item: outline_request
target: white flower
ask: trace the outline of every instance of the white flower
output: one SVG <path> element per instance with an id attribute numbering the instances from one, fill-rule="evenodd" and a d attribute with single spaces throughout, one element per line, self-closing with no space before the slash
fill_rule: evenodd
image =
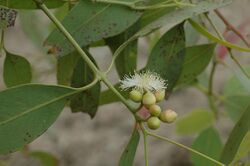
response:
<path id="1" fill-rule="evenodd" d="M 163 90 L 167 88 L 167 86 L 166 81 L 159 76 L 159 74 L 153 72 L 147 71 L 140 73 L 134 72 L 134 74 L 126 75 L 124 76 L 123 80 L 120 80 L 121 85 L 120 88 L 124 90 L 133 89 L 139 90 L 141 92 L 149 91 L 153 92 Z"/>

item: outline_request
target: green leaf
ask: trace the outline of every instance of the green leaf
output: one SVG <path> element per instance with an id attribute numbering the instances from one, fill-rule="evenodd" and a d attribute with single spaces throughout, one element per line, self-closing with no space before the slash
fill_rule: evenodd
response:
<path id="1" fill-rule="evenodd" d="M 152 31 L 161 27 L 166 26 L 166 28 L 170 28 L 180 23 L 189 18 L 191 18 L 200 14 L 203 13 L 213 10 L 217 8 L 222 7 L 231 3 L 233 1 L 231 0 L 225 0 L 218 2 L 206 1 L 202 1 L 195 4 L 195 6 L 191 7 L 185 7 L 175 10 L 168 12 L 164 15 L 157 19 L 155 19 L 153 18 L 151 23 L 150 23 L 140 30 L 137 34 L 137 36 L 142 36 L 146 35 Z"/>
<path id="2" fill-rule="evenodd" d="M 215 46 L 215 44 L 203 44 L 205 45 L 200 45 L 186 48 L 186 53 L 182 71 L 181 75 L 178 81 L 178 84 L 183 84 L 192 82 L 197 76 L 203 72 L 209 63 L 213 54 Z"/>
<path id="3" fill-rule="evenodd" d="M 250 131 L 248 131 L 248 132 L 243 139 L 240 145 L 233 161 L 231 164 L 232 164 L 238 161 L 243 157 L 247 155 L 250 151 Z"/>
<path id="4" fill-rule="evenodd" d="M 4 63 L 4 71 L 3 73 L 4 77 L 4 81 L 7 86 L 10 87 L 22 84 L 30 83 L 32 78 L 31 69 L 30 63 L 23 57 L 6 52 L 6 57 Z"/>
<path id="5" fill-rule="evenodd" d="M 245 48 L 237 45 L 231 44 L 233 43 L 228 42 L 225 40 L 223 40 L 217 37 L 205 29 L 205 28 L 194 21 L 190 19 L 189 22 L 195 30 L 196 30 L 201 34 L 206 37 L 210 40 L 214 42 L 218 43 L 225 46 L 229 48 L 235 49 L 240 51 L 249 52 L 250 52 L 250 49 L 249 48 Z"/>
<path id="6" fill-rule="evenodd" d="M 223 150 L 222 154 L 219 160 L 225 164 L 230 164 L 233 160 L 236 154 L 243 139 L 250 129 L 250 120 L 249 122 L 250 116 L 250 101 L 249 104 L 241 116 L 241 117 L 234 127 L 231 133 L 230 134 L 228 139 Z"/>
<path id="7" fill-rule="evenodd" d="M 124 31 L 138 20 L 141 15 L 141 13 L 122 6 L 116 5 L 107 4 L 99 3 L 94 3 L 90 1 L 85 1 L 81 0 L 69 13 L 62 22 L 65 27 L 75 39 L 79 45 L 84 46 L 88 45 L 101 39 L 114 36 Z M 55 54 L 62 56 L 66 55 L 74 50 L 73 46 L 69 43 L 65 37 L 57 30 L 55 30 L 49 36 L 45 43 L 50 46 L 55 50 Z"/>
<path id="8" fill-rule="evenodd" d="M 117 71 L 121 79 L 126 74 L 128 74 L 136 70 L 137 62 L 137 40 L 132 41 L 134 42 L 129 43 L 126 47 L 120 54 L 116 59 L 115 63 Z M 107 44 L 108 44 L 112 51 L 114 53 L 117 49 L 121 45 L 131 37 L 139 30 L 140 26 L 140 22 L 137 22 L 123 33 L 118 35 L 111 38 L 106 39 Z"/>
<path id="9" fill-rule="evenodd" d="M 184 33 L 183 24 L 179 24 L 164 34 L 157 43 L 153 49 L 149 57 L 148 62 L 146 66 L 146 69 L 157 73 L 160 74 L 163 79 L 167 80 L 168 86 L 167 91 L 171 91 L 175 85 L 181 73 L 185 55 L 185 37 Z"/>
<path id="10" fill-rule="evenodd" d="M 80 93 L 74 96 L 71 101 L 70 105 L 72 112 L 81 112 L 88 113 L 93 119 L 97 111 L 99 105 L 99 101 L 101 90 L 101 86 L 99 81 L 98 83 L 91 88 Z M 72 76 L 71 85 L 73 87 L 79 88 L 89 84 L 90 83 L 95 79 L 94 73 L 92 71 L 84 61 L 80 58 L 77 63 Z M 90 54 L 88 54 L 89 58 L 96 64 L 94 59 L 92 58 Z"/>
<path id="11" fill-rule="evenodd" d="M 71 53 L 62 57 L 58 58 L 57 63 L 57 80 L 58 84 L 65 85 L 70 85 L 74 69 L 80 58 L 79 53 L 75 51 Z"/>
<path id="12" fill-rule="evenodd" d="M 21 148 L 25 145 L 31 142 L 45 132 L 52 124 L 57 118 L 61 112 L 68 98 L 78 92 L 71 89 L 57 86 L 37 85 L 24 85 L 5 90 L 0 92 L 0 99 L 1 103 L 0 108 L 0 154 L 10 153 L 17 150 Z"/>
<path id="13" fill-rule="evenodd" d="M 0 0 L 0 5 L 6 6 L 10 8 L 21 9 L 36 9 L 37 7 L 36 3 L 32 0 Z M 61 0 L 44 0 L 44 2 L 47 6 L 49 8 L 56 8 L 64 4 L 65 2 Z"/>
<path id="14" fill-rule="evenodd" d="M 225 109 L 229 115 L 231 119 L 235 121 L 236 122 L 240 119 L 241 115 L 244 111 L 247 106 L 248 106 L 250 99 L 250 95 L 248 90 L 246 86 L 243 85 L 241 81 L 237 75 L 235 75 L 226 82 L 223 94 L 224 94 L 225 98 L 225 103 L 224 101 L 225 107 Z M 246 68 L 246 71 L 250 71 L 250 68 Z"/>
<path id="15" fill-rule="evenodd" d="M 51 154 L 47 152 L 38 151 L 34 151 L 29 154 L 32 157 L 36 158 L 41 161 L 42 166 L 59 166 L 59 163 L 57 158 Z"/>
<path id="16" fill-rule="evenodd" d="M 200 134 L 195 140 L 193 143 L 192 148 L 202 153 L 207 155 L 212 158 L 216 160 L 218 160 L 220 154 L 223 147 L 220 137 L 217 131 L 213 128 L 209 128 L 200 133 Z M 218 166 L 214 164 L 214 163 L 195 154 L 192 154 L 191 156 L 191 160 L 194 165 L 195 166 Z"/>
<path id="17" fill-rule="evenodd" d="M 133 133 L 127 146 L 124 150 L 121 157 L 119 162 L 119 166 L 133 166 L 134 159 L 136 152 L 137 148 L 140 138 L 140 134 L 138 130 L 136 128 L 133 132 Z"/>
<path id="18" fill-rule="evenodd" d="M 210 111 L 205 110 L 201 109 L 197 109 L 185 115 L 176 122 L 176 129 L 179 134 L 192 134 L 200 132 L 205 129 L 212 125 L 214 121 L 214 116 L 212 112 Z"/>

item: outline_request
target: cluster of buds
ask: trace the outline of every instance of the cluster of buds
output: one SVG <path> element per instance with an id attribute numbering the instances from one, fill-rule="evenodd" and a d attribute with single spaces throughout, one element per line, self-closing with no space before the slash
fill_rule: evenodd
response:
<path id="1" fill-rule="evenodd" d="M 165 81 L 160 76 L 155 73 L 149 72 L 145 72 L 140 74 L 136 73 L 134 75 L 126 76 L 121 82 L 121 87 L 126 90 L 127 89 L 132 88 L 132 89 L 129 94 L 129 98 L 133 101 L 141 104 L 141 106 L 138 112 L 143 109 L 145 111 L 146 109 L 147 116 L 144 117 L 147 122 L 147 124 L 149 128 L 154 130 L 159 128 L 161 123 L 162 122 L 167 123 L 171 123 L 175 121 L 177 117 L 177 113 L 173 110 L 169 109 L 162 111 L 161 107 L 156 103 L 158 103 L 164 100 L 165 96 L 165 90 L 167 87 Z"/>

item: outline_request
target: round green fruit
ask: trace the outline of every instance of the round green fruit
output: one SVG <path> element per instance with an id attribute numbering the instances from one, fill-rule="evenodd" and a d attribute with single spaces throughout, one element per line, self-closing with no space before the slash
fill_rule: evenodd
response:
<path id="1" fill-rule="evenodd" d="M 161 112 L 161 107 L 155 104 L 153 106 L 152 104 L 149 108 L 149 111 L 151 115 L 155 116 L 159 116 Z"/>
<path id="2" fill-rule="evenodd" d="M 129 94 L 129 98 L 135 102 L 141 102 L 142 98 L 142 93 L 140 91 L 136 90 L 132 90 Z"/>
<path id="3" fill-rule="evenodd" d="M 176 120 L 177 116 L 178 116 L 176 112 L 170 109 L 169 109 L 167 110 L 166 110 L 162 112 L 161 112 L 160 116 L 160 120 L 166 123 L 172 123 Z"/>
<path id="4" fill-rule="evenodd" d="M 143 97 L 142 101 L 144 105 L 148 106 L 152 105 L 156 103 L 156 99 L 153 93 L 149 92 L 147 92 L 147 93 L 143 95 Z"/>
<path id="5" fill-rule="evenodd" d="M 160 102 L 160 101 L 164 100 L 165 96 L 165 90 L 160 90 L 162 91 L 156 91 L 154 95 L 155 95 L 156 101 L 156 102 Z"/>
<path id="6" fill-rule="evenodd" d="M 161 121 L 160 121 L 158 117 L 151 117 L 147 120 L 147 124 L 148 128 L 153 129 L 151 130 L 155 130 L 159 128 L 160 126 Z"/>

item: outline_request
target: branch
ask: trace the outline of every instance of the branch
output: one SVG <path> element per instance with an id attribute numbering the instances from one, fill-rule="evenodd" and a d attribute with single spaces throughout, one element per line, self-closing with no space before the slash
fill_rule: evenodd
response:
<path id="1" fill-rule="evenodd" d="M 107 79 L 105 74 L 103 74 L 89 58 L 79 45 L 71 35 L 61 23 L 49 10 L 45 4 L 43 4 L 42 0 L 32 0 L 37 3 L 37 5 L 48 17 L 56 26 L 68 40 L 76 50 L 81 56 L 88 65 L 93 72 L 97 75 L 98 79 L 102 80 L 107 87 L 116 95 L 119 97 L 119 98 L 128 109 L 134 115 L 133 113 L 135 109 L 114 87 L 111 82 Z"/>

